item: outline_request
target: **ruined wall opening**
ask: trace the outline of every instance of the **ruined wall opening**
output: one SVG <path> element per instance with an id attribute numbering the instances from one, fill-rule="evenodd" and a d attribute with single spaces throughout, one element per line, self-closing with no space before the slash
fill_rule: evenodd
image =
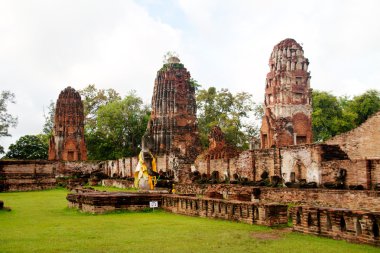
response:
<path id="1" fill-rule="evenodd" d="M 301 215 L 299 209 L 296 214 L 296 224 L 299 225 L 301 224 Z"/>
<path id="2" fill-rule="evenodd" d="M 307 142 L 306 136 L 298 136 L 297 134 L 296 139 L 296 143 L 297 145 L 306 144 Z"/>
<path id="3" fill-rule="evenodd" d="M 357 236 L 362 234 L 362 230 L 361 225 L 359 219 L 359 217 L 356 221 L 355 227 L 356 229 L 356 234 Z"/>
<path id="4" fill-rule="evenodd" d="M 290 175 L 290 181 L 291 183 L 295 183 L 296 181 L 296 179 L 295 172 L 291 172 Z"/>
<path id="5" fill-rule="evenodd" d="M 307 222 L 308 226 L 313 226 L 313 222 L 312 218 L 311 213 L 308 213 L 308 215 Z"/>
<path id="6" fill-rule="evenodd" d="M 301 181 L 302 179 L 306 179 L 306 174 L 307 170 L 305 165 L 299 160 L 298 159 L 293 168 L 294 176 L 296 180 Z"/>
<path id="7" fill-rule="evenodd" d="M 340 228 L 341 232 L 345 232 L 346 230 L 346 224 L 345 220 L 343 216 L 341 216 L 340 221 Z"/>
<path id="8" fill-rule="evenodd" d="M 70 161 L 74 161 L 74 151 L 68 151 L 67 156 L 67 160 Z"/>
<path id="9" fill-rule="evenodd" d="M 330 215 L 327 213 L 326 218 L 326 226 L 328 231 L 331 231 L 332 229 L 332 224 Z"/>
<path id="10" fill-rule="evenodd" d="M 379 227 L 376 221 L 374 219 L 373 223 L 372 228 L 373 235 L 375 239 L 378 239 L 379 237 Z"/>
<path id="11" fill-rule="evenodd" d="M 257 207 L 254 207 L 254 215 L 253 219 L 256 220 L 260 219 L 259 218 L 259 211 Z"/>
<path id="12" fill-rule="evenodd" d="M 262 148 L 268 148 L 268 138 L 267 134 L 263 134 L 262 139 Z"/>

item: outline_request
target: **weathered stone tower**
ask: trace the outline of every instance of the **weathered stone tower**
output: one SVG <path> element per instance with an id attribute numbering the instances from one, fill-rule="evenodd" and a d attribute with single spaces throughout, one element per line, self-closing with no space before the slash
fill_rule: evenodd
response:
<path id="1" fill-rule="evenodd" d="M 176 163 L 183 164 L 192 164 L 197 156 L 200 152 L 200 145 L 197 126 L 196 115 L 196 110 L 195 89 L 190 82 L 190 74 L 177 57 L 171 57 L 158 72 L 155 80 L 154 91 L 152 99 L 152 112 L 148 126 L 148 130 L 153 140 L 153 153 L 158 156 L 163 155 L 169 156 L 173 159 L 176 159 Z"/>
<path id="2" fill-rule="evenodd" d="M 50 140 L 49 149 L 49 154 L 48 159 L 51 160 L 78 161 L 76 160 L 87 160 L 87 151 L 84 136 L 84 119 L 83 104 L 79 93 L 69 86 L 62 91 L 61 92 L 57 100 L 56 105 L 54 121 L 53 135 Z"/>
<path id="3" fill-rule="evenodd" d="M 266 83 L 264 109 L 264 115 L 261 128 L 261 148 L 268 148 L 274 146 L 278 147 L 308 143 L 312 143 L 311 111 L 312 112 L 311 102 L 310 73 L 308 70 L 309 60 L 305 58 L 302 46 L 293 39 L 285 39 L 275 46 L 269 60 L 270 72 L 267 74 Z"/>

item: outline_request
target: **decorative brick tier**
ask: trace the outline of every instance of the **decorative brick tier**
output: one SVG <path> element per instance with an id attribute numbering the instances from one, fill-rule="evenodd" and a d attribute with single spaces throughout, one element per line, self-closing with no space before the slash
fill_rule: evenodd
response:
<path id="1" fill-rule="evenodd" d="M 76 161 L 81 160 L 87 160 L 87 151 L 84 136 L 84 113 L 83 104 L 79 93 L 69 86 L 62 91 L 61 92 L 57 100 L 56 105 L 54 121 L 53 135 L 50 140 L 49 146 L 48 159 L 51 160 Z"/>
<path id="2" fill-rule="evenodd" d="M 84 212 L 95 213 L 102 213 L 119 210 L 141 210 L 149 207 L 149 201 L 158 201 L 158 205 L 161 206 L 162 200 L 162 194 L 148 193 L 138 193 L 116 192 L 107 192 L 91 191 L 89 192 L 81 192 L 68 194 L 66 198 L 69 201 L 68 206 L 71 208 L 77 208 Z"/>
<path id="3" fill-rule="evenodd" d="M 261 204 L 245 201 L 227 200 L 208 198 L 200 198 L 193 196 L 169 195 L 163 196 L 162 208 L 167 211 L 184 215 L 205 217 L 229 220 L 242 222 L 250 224 L 256 224 L 270 226 L 285 224 L 288 222 L 287 215 L 287 206 L 280 204 Z"/>
<path id="4" fill-rule="evenodd" d="M 273 146 L 280 147 L 290 145 L 303 144 L 312 142 L 311 114 L 312 110 L 311 105 L 310 72 L 308 72 L 309 61 L 304 56 L 304 52 L 302 46 L 293 39 L 285 39 L 275 46 L 270 56 L 269 63 L 270 71 L 267 75 L 266 79 L 264 109 L 264 115 L 260 131 L 261 139 L 261 148 L 268 148 Z"/>
<path id="5" fill-rule="evenodd" d="M 380 220 L 380 212 L 373 212 L 357 210 L 353 210 L 340 208 L 316 207 L 306 206 L 298 206 L 290 208 L 290 211 L 293 223 L 293 231 L 329 237 L 336 239 L 343 239 L 351 242 L 362 243 L 380 246 L 379 228 Z"/>

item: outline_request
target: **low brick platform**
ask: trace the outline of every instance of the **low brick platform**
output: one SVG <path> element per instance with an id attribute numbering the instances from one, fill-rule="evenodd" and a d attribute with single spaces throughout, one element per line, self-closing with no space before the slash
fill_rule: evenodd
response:
<path id="1" fill-rule="evenodd" d="M 228 200 L 208 198 L 200 198 L 193 196 L 167 195 L 163 197 L 162 208 L 167 211 L 184 215 L 205 217 L 222 219 L 242 222 L 250 224 L 256 224 L 270 226 L 283 224 L 287 224 L 288 220 L 287 215 L 287 205 L 271 203 L 272 204 L 266 204 L 256 203 L 248 201 Z"/>
<path id="2" fill-rule="evenodd" d="M 150 193 L 151 192 L 139 193 L 115 192 L 108 192 L 90 191 L 81 189 L 76 193 L 71 193 L 67 195 L 68 205 L 71 208 L 77 208 L 84 212 L 94 213 L 98 214 L 118 210 L 140 210 L 149 207 L 149 201 L 158 201 L 158 207 L 170 212 L 191 216 L 195 216 L 215 218 L 242 222 L 250 224 L 255 224 L 271 226 L 287 223 L 287 206 L 282 204 L 261 204 L 248 201 L 230 200 L 207 198 L 199 198 L 192 195 L 180 195 L 166 194 L 162 192 Z"/>
<path id="3" fill-rule="evenodd" d="M 293 222 L 293 231 L 302 232 L 302 233 L 318 235 L 338 239 L 343 239 L 351 242 L 368 244 L 378 246 L 380 246 L 379 228 L 380 222 L 380 212 L 373 212 L 361 210 L 353 210 L 341 208 L 320 207 L 304 206 L 291 207 L 290 211 Z"/>
<path id="4" fill-rule="evenodd" d="M 71 208 L 77 208 L 84 212 L 95 213 L 103 213 L 111 211 L 122 210 L 141 210 L 149 207 L 149 201 L 158 201 L 158 205 L 161 206 L 162 200 L 162 194 L 156 193 L 138 193 L 116 192 L 106 192 L 92 191 L 90 192 L 86 192 L 72 193 L 67 195 L 68 205 Z"/>

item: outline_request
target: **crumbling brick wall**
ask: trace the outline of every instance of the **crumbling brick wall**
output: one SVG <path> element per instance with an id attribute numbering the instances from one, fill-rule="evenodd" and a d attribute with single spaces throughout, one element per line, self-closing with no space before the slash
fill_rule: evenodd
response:
<path id="1" fill-rule="evenodd" d="M 321 176 L 322 182 L 335 182 L 338 172 L 341 168 L 347 170 L 346 182 L 346 186 L 362 185 L 365 188 L 367 188 L 367 169 L 366 171 L 367 164 L 367 160 L 336 160 L 334 161 L 325 161 L 321 163 L 322 170 Z"/>
<path id="2" fill-rule="evenodd" d="M 380 217 L 379 213 L 367 211 L 360 211 L 347 209 L 305 206 L 297 206 L 291 208 L 290 211 L 293 223 L 293 231 L 301 232 L 304 233 L 324 236 L 336 239 L 344 239 L 351 242 L 363 243 L 380 246 L 379 230 L 380 222 Z"/>
<path id="3" fill-rule="evenodd" d="M 99 166 L 104 172 L 107 176 L 112 177 L 118 178 L 129 177 L 133 177 L 134 173 L 136 167 L 138 162 L 138 158 L 136 157 L 126 157 L 120 159 L 114 160 L 102 161 Z"/>
<path id="4" fill-rule="evenodd" d="M 350 131 L 336 136 L 326 141 L 327 144 L 336 144 L 340 146 L 348 155 L 350 159 L 376 159 L 380 158 L 380 112 L 377 112 L 360 126 Z"/>
<path id="5" fill-rule="evenodd" d="M 245 177 L 252 181 L 254 180 L 253 169 L 253 155 L 251 151 L 245 151 L 239 154 L 239 155 L 236 159 L 236 167 L 235 173 L 243 177 Z"/>
<path id="6" fill-rule="evenodd" d="M 253 192 L 253 189 L 260 189 L 261 192 L 259 200 L 265 202 L 274 202 L 290 204 L 301 204 L 315 206 L 335 207 L 340 208 L 375 211 L 380 212 L 380 191 L 366 190 L 344 190 L 322 189 L 319 188 L 315 189 L 283 188 L 261 187 L 246 186 L 227 184 L 210 185 L 188 184 L 175 184 L 176 193 L 197 194 L 203 195 L 210 191 L 215 191 L 221 194 L 237 195 L 241 192 Z"/>
<path id="7" fill-rule="evenodd" d="M 167 211 L 186 215 L 232 220 L 252 224 L 257 224 L 270 226 L 283 224 L 287 224 L 287 206 L 279 204 L 261 204 L 244 201 L 219 199 L 213 198 L 198 198 L 194 196 L 166 195 L 163 195 L 162 208 Z"/>
<path id="8" fill-rule="evenodd" d="M 0 191 L 19 191 L 40 190 L 54 188 L 57 184 L 57 178 L 68 178 L 80 174 L 89 174 L 100 169 L 98 162 L 80 161 L 75 162 L 61 161 L 35 160 L 4 160 L 0 162 Z"/>
<path id="9" fill-rule="evenodd" d="M 56 184 L 55 174 L 57 167 L 57 163 L 48 161 L 27 161 L 22 160 L 18 161 L 0 161 L 0 191 L 19 191 L 38 190 L 54 188 Z"/>
<path id="10" fill-rule="evenodd" d="M 254 150 L 253 154 L 254 164 L 254 168 L 253 173 L 255 182 L 256 181 L 261 180 L 261 176 L 264 172 L 268 172 L 269 176 L 279 175 L 275 172 L 276 170 L 276 161 L 278 160 L 276 157 L 276 150 L 272 148 L 270 149 L 264 149 Z"/>

